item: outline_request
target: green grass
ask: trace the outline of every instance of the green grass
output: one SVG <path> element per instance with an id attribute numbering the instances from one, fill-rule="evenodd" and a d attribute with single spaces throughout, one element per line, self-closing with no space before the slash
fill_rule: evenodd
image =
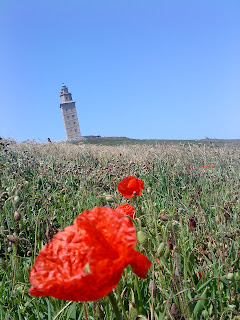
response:
<path id="1" fill-rule="evenodd" d="M 97 137 L 95 138 L 86 138 L 80 141 L 76 142 L 72 142 L 70 143 L 77 144 L 82 143 L 86 144 L 103 145 L 109 146 L 128 145 L 146 145 L 167 144 L 193 144 L 221 146 L 226 145 L 239 146 L 240 144 L 240 139 L 211 139 L 207 138 L 198 140 L 175 140 L 153 139 L 132 139 L 124 137 Z"/>
<path id="2" fill-rule="evenodd" d="M 112 146 L 109 138 L 93 138 L 97 144 L 77 143 L 54 143 L 50 144 L 14 143 L 0 148 L 0 319 L 63 319 L 116 319 L 107 296 L 97 302 L 79 303 L 58 300 L 50 297 L 33 297 L 28 294 L 29 283 L 28 274 L 40 250 L 56 232 L 73 223 L 74 218 L 84 210 L 108 204 L 114 207 L 127 202 L 135 206 L 137 217 L 134 222 L 137 232 L 142 230 L 148 239 L 144 244 L 138 243 L 138 250 L 148 256 L 152 263 L 147 280 L 137 278 L 130 267 L 126 268 L 114 293 L 124 319 L 222 319 L 240 319 L 240 210 L 239 206 L 240 168 L 240 146 L 217 142 L 163 144 L 159 143 L 148 144 L 116 137 Z M 126 201 L 117 191 L 117 185 L 124 176 L 137 174 L 144 182 L 143 196 Z M 189 219 L 194 215 L 197 226 L 195 230 L 189 229 Z M 8 240 L 11 235 L 16 235 L 20 241 L 18 245 Z M 15 222 L 14 215 L 15 210 L 21 214 L 21 219 Z M 173 250 L 168 250 L 168 237 L 173 241 Z M 105 197 L 109 194 L 113 196 L 114 202 L 109 203 Z M 202 165 L 214 165 L 214 168 L 202 168 Z M 164 221 L 162 215 L 169 220 Z M 199 271 L 203 276 L 199 279 Z"/>

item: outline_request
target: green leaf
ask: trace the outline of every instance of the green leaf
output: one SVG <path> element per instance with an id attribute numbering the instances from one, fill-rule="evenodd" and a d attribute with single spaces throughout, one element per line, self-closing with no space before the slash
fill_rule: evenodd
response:
<path id="1" fill-rule="evenodd" d="M 228 285 L 228 281 L 225 279 L 219 279 L 224 285 Z"/>
<path id="2" fill-rule="evenodd" d="M 68 309 L 67 315 L 67 319 L 73 319 L 75 320 L 76 318 L 76 302 L 75 302 L 73 303 L 72 303 Z"/>
<path id="3" fill-rule="evenodd" d="M 202 312 L 204 308 L 207 304 L 208 301 L 205 299 L 201 299 L 197 301 L 197 304 L 196 304 L 193 312 L 195 317 Z M 203 293 L 200 298 L 207 298 L 207 294 L 208 288 L 205 288 L 204 292 Z"/>
<path id="4" fill-rule="evenodd" d="M 214 279 L 216 278 L 212 278 L 210 279 L 203 284 L 203 285 L 199 287 L 197 291 L 201 291 L 203 289 Z"/>

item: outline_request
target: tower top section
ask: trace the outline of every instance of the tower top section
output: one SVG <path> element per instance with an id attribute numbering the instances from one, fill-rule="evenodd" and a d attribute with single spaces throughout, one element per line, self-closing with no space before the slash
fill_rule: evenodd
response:
<path id="1" fill-rule="evenodd" d="M 72 94 L 68 92 L 68 88 L 66 87 L 64 83 L 62 83 L 62 87 L 60 93 L 61 103 L 64 104 L 62 103 L 67 103 L 72 102 Z"/>

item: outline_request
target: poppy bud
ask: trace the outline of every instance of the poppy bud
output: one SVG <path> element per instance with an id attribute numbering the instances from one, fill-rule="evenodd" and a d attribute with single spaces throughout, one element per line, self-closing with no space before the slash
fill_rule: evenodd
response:
<path id="1" fill-rule="evenodd" d="M 165 259 L 168 259 L 170 255 L 170 251 L 168 247 L 167 247 L 164 254 Z"/>
<path id="2" fill-rule="evenodd" d="M 114 202 L 115 201 L 114 197 L 110 195 L 106 195 L 105 197 L 106 201 L 110 202 Z"/>
<path id="3" fill-rule="evenodd" d="M 21 218 L 21 214 L 17 211 L 14 212 L 14 217 L 15 221 L 19 221 Z"/>
<path id="4" fill-rule="evenodd" d="M 18 237 L 15 235 L 8 235 L 7 238 L 8 241 L 17 245 L 18 245 L 20 241 Z"/>
<path id="5" fill-rule="evenodd" d="M 159 246 L 157 250 L 157 253 L 160 258 L 162 255 L 163 255 L 165 247 L 165 243 L 163 241 Z"/>
<path id="6" fill-rule="evenodd" d="M 227 279 L 230 280 L 232 280 L 234 278 L 234 274 L 232 273 L 228 273 L 227 275 Z"/>
<path id="7" fill-rule="evenodd" d="M 137 238 L 140 244 L 142 244 L 144 247 L 147 243 L 148 239 L 146 235 L 143 231 L 138 231 L 137 234 Z"/>
<path id="8" fill-rule="evenodd" d="M 179 311 L 178 307 L 176 303 L 172 303 L 170 310 L 170 314 L 174 319 L 178 318 L 179 312 Z"/>
<path id="9" fill-rule="evenodd" d="M 160 215 L 159 218 L 163 221 L 168 221 L 168 217 L 165 215 Z"/>
<path id="10" fill-rule="evenodd" d="M 169 250 L 173 250 L 173 243 L 171 237 L 168 237 L 168 246 Z"/>
<path id="11" fill-rule="evenodd" d="M 235 280 L 238 281 L 240 280 L 240 273 L 238 272 L 237 271 L 234 275 Z"/>
<path id="12" fill-rule="evenodd" d="M 137 319 L 138 315 L 138 311 L 136 305 L 136 304 L 130 301 L 130 309 L 129 307 L 130 311 L 130 312 L 132 319 Z"/>
<path id="13" fill-rule="evenodd" d="M 31 257 L 32 256 L 32 252 L 29 250 L 27 253 L 27 257 Z"/>
<path id="14" fill-rule="evenodd" d="M 149 286 L 149 290 L 150 294 L 154 297 L 156 297 L 156 294 L 157 288 L 154 281 L 152 280 L 150 280 Z"/>
<path id="15" fill-rule="evenodd" d="M 14 205 L 17 206 L 18 206 L 21 201 L 19 196 L 15 196 L 13 200 L 14 201 Z"/>
<path id="16" fill-rule="evenodd" d="M 8 193 L 7 192 L 3 192 L 0 196 L 0 202 L 1 200 L 5 201 L 8 197 Z"/>
<path id="17" fill-rule="evenodd" d="M 196 227 L 196 223 L 194 215 L 193 217 L 189 218 L 189 228 L 191 229 L 195 229 Z"/>
<path id="18" fill-rule="evenodd" d="M 152 189 L 150 188 L 152 187 L 148 187 L 147 189 L 147 193 L 150 194 Z"/>

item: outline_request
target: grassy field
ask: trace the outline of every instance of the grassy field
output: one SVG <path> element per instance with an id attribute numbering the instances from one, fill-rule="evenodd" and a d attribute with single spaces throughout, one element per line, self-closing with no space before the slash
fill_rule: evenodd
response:
<path id="1" fill-rule="evenodd" d="M 148 139 L 132 139 L 124 137 L 91 137 L 93 138 L 88 138 L 84 139 L 81 143 L 87 144 L 102 145 L 112 146 L 121 145 L 145 145 L 168 144 L 181 144 L 186 145 L 190 143 L 192 143 L 202 145 L 208 145 L 221 146 L 226 145 L 239 146 L 240 144 L 240 139 L 212 139 L 208 138 L 197 140 L 170 140 Z M 80 142 L 73 142 L 74 144 L 78 144 Z"/>
<path id="2" fill-rule="evenodd" d="M 98 206 L 109 205 L 114 208 L 121 204 L 128 203 L 135 207 L 136 213 L 134 224 L 137 232 L 142 231 L 146 237 L 137 243 L 137 249 L 148 257 L 152 263 L 147 279 L 139 279 L 128 265 L 124 271 L 117 287 L 113 292 L 121 311 L 121 319 L 213 319 L 217 320 L 240 319 L 240 210 L 239 206 L 240 168 L 240 144 L 212 143 L 208 141 L 197 143 L 166 143 L 140 144 L 135 142 L 128 143 L 119 141 L 113 144 L 103 140 L 87 141 L 74 144 L 61 142 L 45 144 L 9 142 L 3 139 L 0 148 L 0 320 L 37 319 L 57 320 L 76 319 L 116 319 L 108 296 L 94 302 L 80 303 L 59 300 L 51 297 L 34 297 L 27 294 L 30 286 L 28 274 L 41 248 L 59 231 L 72 224 L 75 217 L 85 210 Z M 144 181 L 143 195 L 127 200 L 118 193 L 117 188 L 119 181 L 129 175 L 137 176 Z"/>

